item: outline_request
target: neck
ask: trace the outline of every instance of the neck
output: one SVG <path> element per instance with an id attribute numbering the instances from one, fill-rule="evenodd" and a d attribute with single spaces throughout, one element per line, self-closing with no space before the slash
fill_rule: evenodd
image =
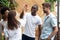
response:
<path id="1" fill-rule="evenodd" d="M 7 21 L 7 17 L 6 19 L 3 20 L 6 21 Z"/>
<path id="2" fill-rule="evenodd" d="M 36 14 L 31 13 L 32 16 L 36 16 Z"/>

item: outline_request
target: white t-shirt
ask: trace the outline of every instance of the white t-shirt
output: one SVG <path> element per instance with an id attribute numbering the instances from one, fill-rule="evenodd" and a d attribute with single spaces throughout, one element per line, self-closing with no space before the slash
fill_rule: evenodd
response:
<path id="1" fill-rule="evenodd" d="M 25 25 L 23 34 L 27 35 L 27 36 L 35 38 L 35 30 L 37 25 L 41 25 L 42 24 L 42 20 L 41 19 L 38 15 L 34 16 L 31 15 L 31 13 L 26 13 L 28 14 L 24 15 Z"/>
<path id="2" fill-rule="evenodd" d="M 7 38 L 8 36 L 9 40 L 21 40 L 22 38 L 21 39 L 22 36 L 21 29 L 20 25 L 17 26 L 19 26 L 17 30 L 16 28 L 13 30 L 4 29 L 5 38 Z"/>
<path id="3" fill-rule="evenodd" d="M 4 30 L 7 26 L 7 21 L 3 21 L 3 19 L 1 19 L 0 23 L 1 25 L 0 26 L 3 26 L 4 28 Z"/>
<path id="4" fill-rule="evenodd" d="M 5 21 L 1 20 L 0 23 L 0 27 L 4 26 L 2 27 L 4 27 L 4 32 L 5 38 L 9 37 L 9 40 L 21 40 L 22 38 L 21 39 L 22 35 L 22 32 L 21 27 L 23 26 L 19 25 L 18 24 L 19 28 L 18 29 L 12 30 L 8 30 L 7 27 L 7 21 Z"/>

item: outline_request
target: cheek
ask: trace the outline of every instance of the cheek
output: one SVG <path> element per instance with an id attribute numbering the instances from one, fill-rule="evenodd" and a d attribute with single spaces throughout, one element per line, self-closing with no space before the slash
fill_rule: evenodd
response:
<path id="1" fill-rule="evenodd" d="M 8 13 L 6 13 L 6 16 L 8 16 Z"/>
<path id="2" fill-rule="evenodd" d="M 47 11 L 47 9 L 44 9 L 44 11 Z"/>

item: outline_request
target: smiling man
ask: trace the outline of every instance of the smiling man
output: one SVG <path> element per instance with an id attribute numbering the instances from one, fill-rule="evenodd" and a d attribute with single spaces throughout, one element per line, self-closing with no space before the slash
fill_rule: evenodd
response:
<path id="1" fill-rule="evenodd" d="M 54 38 L 58 31 L 57 22 L 57 18 L 56 18 L 54 14 L 53 16 L 53 12 L 52 14 L 50 10 L 51 8 L 51 4 L 49 3 L 44 3 L 42 4 L 43 8 L 43 11 L 46 15 L 44 18 L 43 28 L 42 29 L 40 38 L 42 39 L 40 40 L 54 40 Z"/>

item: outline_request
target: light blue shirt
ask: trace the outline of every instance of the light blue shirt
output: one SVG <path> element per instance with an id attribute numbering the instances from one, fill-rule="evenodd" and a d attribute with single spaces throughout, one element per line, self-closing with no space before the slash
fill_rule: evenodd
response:
<path id="1" fill-rule="evenodd" d="M 55 16 L 51 13 L 47 16 L 45 16 L 43 25 L 41 35 L 41 39 L 45 39 L 49 37 L 48 36 L 52 33 L 53 29 L 53 27 L 57 27 L 57 20 Z M 50 39 L 53 40 L 55 38 L 53 37 Z"/>

